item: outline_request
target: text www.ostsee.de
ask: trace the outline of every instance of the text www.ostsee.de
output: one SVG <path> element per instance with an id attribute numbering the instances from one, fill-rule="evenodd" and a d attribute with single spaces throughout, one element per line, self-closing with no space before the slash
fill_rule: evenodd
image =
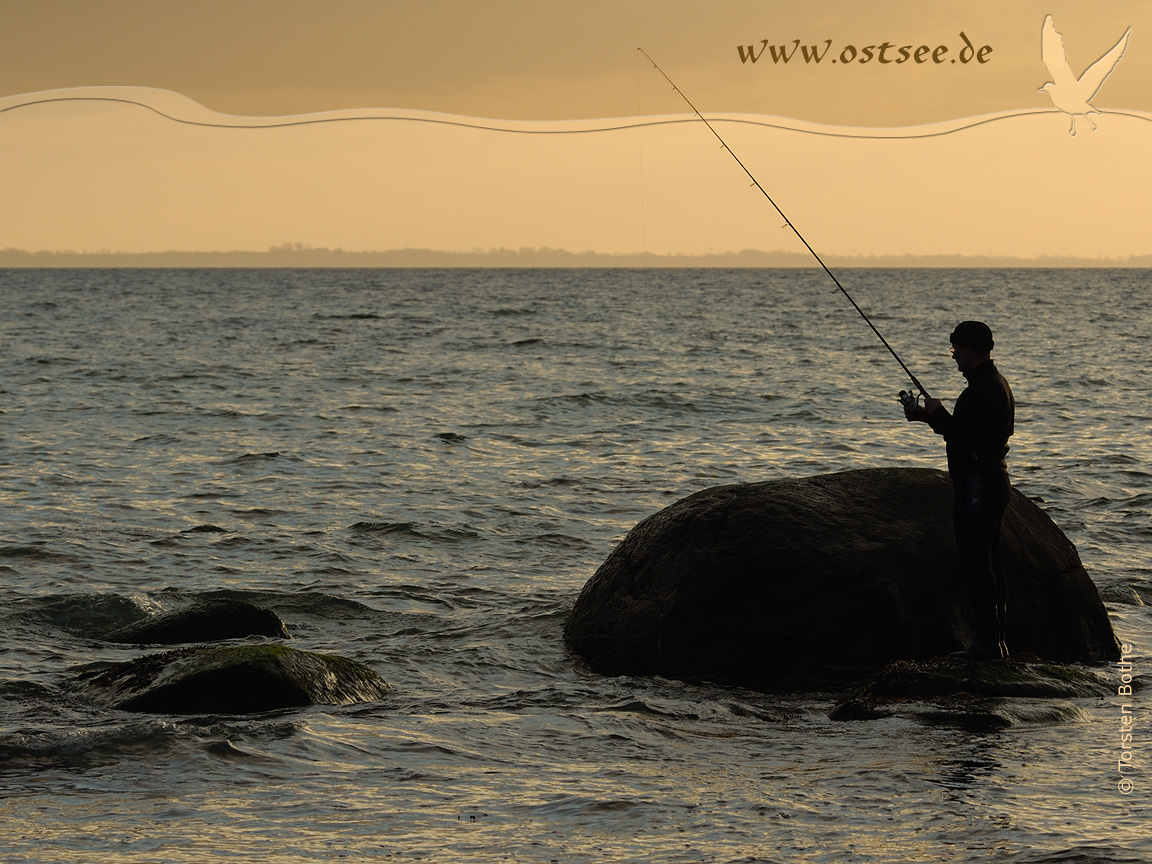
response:
<path id="1" fill-rule="evenodd" d="M 932 46 L 926 44 L 898 46 L 888 41 L 877 44 L 858 47 L 852 44 L 845 45 L 838 53 L 831 52 L 833 40 L 829 39 L 817 44 L 801 44 L 800 38 L 784 44 L 774 44 L 768 39 L 762 40 L 759 45 L 738 45 L 737 50 L 742 64 L 754 64 L 766 60 L 778 65 L 791 63 L 816 64 L 827 63 L 845 65 L 874 63 L 881 65 L 925 64 L 968 63 L 986 64 L 993 50 L 989 44 L 977 48 L 962 30 L 959 35 L 963 44 L 959 47 L 941 44 Z"/>

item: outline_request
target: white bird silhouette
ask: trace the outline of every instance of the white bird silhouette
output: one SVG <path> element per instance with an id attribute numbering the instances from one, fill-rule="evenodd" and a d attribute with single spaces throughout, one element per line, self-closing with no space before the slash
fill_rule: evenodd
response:
<path id="1" fill-rule="evenodd" d="M 1076 118 L 1083 117 L 1095 132 L 1097 127 L 1089 115 L 1101 113 L 1089 103 L 1125 53 L 1132 27 L 1128 28 L 1121 38 L 1110 50 L 1091 65 L 1077 79 L 1068 62 L 1063 38 L 1056 28 L 1053 17 L 1050 13 L 1045 18 L 1042 29 L 1042 59 L 1054 81 L 1046 83 L 1039 89 L 1049 95 L 1055 107 L 1071 117 L 1070 134 L 1076 135 Z"/>

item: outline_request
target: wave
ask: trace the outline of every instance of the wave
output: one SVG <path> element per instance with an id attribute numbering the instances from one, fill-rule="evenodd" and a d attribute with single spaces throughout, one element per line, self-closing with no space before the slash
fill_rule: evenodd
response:
<path id="1" fill-rule="evenodd" d="M 269 129 L 330 123 L 371 122 L 426 123 L 502 133 L 533 135 L 588 134 L 701 122 L 691 113 L 628 117 L 560 120 L 518 120 L 486 118 L 410 109 L 369 108 L 336 110 L 296 115 L 260 116 L 233 115 L 217 112 L 178 92 L 156 88 L 124 86 L 93 86 L 40 91 L 0 98 L 0 114 L 49 104 L 70 103 L 111 103 L 138 107 L 180 124 L 204 127 L 235 129 Z M 906 127 L 857 127 L 827 125 L 777 116 L 742 113 L 708 112 L 707 121 L 718 124 L 743 124 L 829 137 L 881 139 L 909 139 L 935 137 L 1014 118 L 1064 113 L 1054 107 L 1017 109 Z M 1152 122 L 1152 112 L 1103 108 L 1102 114 L 1127 117 Z"/>
<path id="2" fill-rule="evenodd" d="M 59 552 L 47 547 L 44 541 L 34 541 L 26 544 L 15 544 L 6 542 L 0 543 L 0 559 L 9 558 L 61 563 L 72 562 L 78 560 L 75 556 Z"/>
<path id="3" fill-rule="evenodd" d="M 146 753 L 153 757 L 166 752 L 177 740 L 179 732 L 176 724 L 160 719 L 146 719 L 108 728 L 82 729 L 52 729 L 32 731 L 6 731 L 0 735 L 0 763 L 11 763 L 5 767 L 20 768 L 23 763 L 42 767 L 83 767 L 115 762 L 124 755 L 132 753 Z"/>
<path id="4" fill-rule="evenodd" d="M 369 535 L 394 535 L 445 542 L 454 542 L 477 539 L 482 536 L 466 522 L 456 525 L 438 525 L 418 524 L 413 522 L 361 521 L 349 526 L 348 530 L 356 534 Z"/>

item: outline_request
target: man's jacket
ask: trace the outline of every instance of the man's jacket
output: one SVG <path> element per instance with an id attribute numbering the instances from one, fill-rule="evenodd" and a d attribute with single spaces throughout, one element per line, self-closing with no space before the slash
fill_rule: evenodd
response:
<path id="1" fill-rule="evenodd" d="M 1009 448 L 1007 442 L 1014 430 L 1014 399 L 1007 381 L 998 371 L 991 360 L 965 373 L 967 386 L 957 399 L 953 414 L 941 405 L 927 418 L 931 428 L 945 439 L 949 473 L 954 477 L 972 474 L 1007 474 L 1005 458 Z"/>

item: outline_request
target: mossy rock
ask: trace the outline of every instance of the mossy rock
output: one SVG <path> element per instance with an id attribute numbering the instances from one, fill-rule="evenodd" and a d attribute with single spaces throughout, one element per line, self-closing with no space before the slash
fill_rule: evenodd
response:
<path id="1" fill-rule="evenodd" d="M 176 610 L 144 618 L 106 632 L 102 637 L 105 641 L 140 645 L 157 644 L 175 644 L 225 640 L 253 636 L 263 636 L 271 638 L 291 638 L 283 622 L 274 612 L 244 601 L 228 599 L 206 599 Z"/>
<path id="2" fill-rule="evenodd" d="M 957 725 L 973 729 L 1003 728 L 1019 721 L 1055 722 L 1080 716 L 1080 708 L 1066 700 L 1095 699 L 1109 694 L 1108 685 L 1088 669 L 1067 665 L 1010 660 L 982 663 L 950 658 L 938 658 L 925 662 L 900 661 L 889 664 L 836 704 L 829 715 L 832 720 L 870 720 L 897 715 L 912 716 L 924 722 Z"/>
<path id="3" fill-rule="evenodd" d="M 82 691 L 100 705 L 127 711 L 182 714 L 205 713 L 243 714 L 318 704 L 343 705 L 374 701 L 384 697 L 391 689 L 374 670 L 360 663 L 338 656 L 307 652 L 275 644 L 262 644 L 179 649 L 81 673 L 78 679 Z"/>

